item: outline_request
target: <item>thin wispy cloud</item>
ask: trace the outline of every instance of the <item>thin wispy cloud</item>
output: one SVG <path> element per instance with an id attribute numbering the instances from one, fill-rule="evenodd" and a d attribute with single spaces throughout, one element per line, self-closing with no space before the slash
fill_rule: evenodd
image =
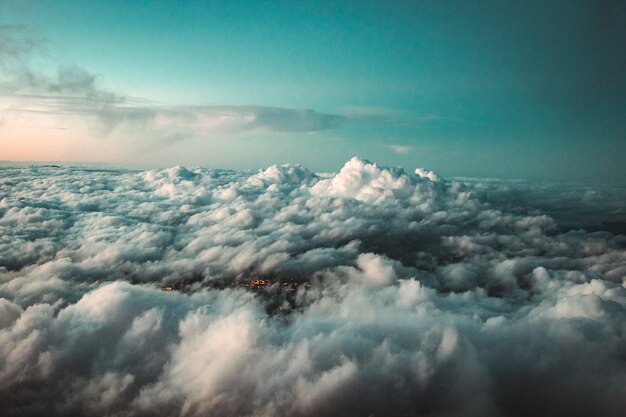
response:
<path id="1" fill-rule="evenodd" d="M 42 114 L 68 116 L 84 116 L 93 118 L 105 132 L 121 124 L 139 124 L 155 133 L 162 129 L 168 135 L 174 131 L 196 135 L 253 131 L 286 132 L 310 132 L 338 128 L 349 120 L 343 116 L 317 112 L 310 109 L 295 109 L 261 106 L 160 106 L 145 100 L 116 93 L 99 87 L 97 81 L 99 77 L 76 65 L 60 67 L 53 77 L 31 69 L 27 59 L 42 40 L 35 32 L 21 26 L 0 26 L 0 70 L 0 93 L 6 102 L 1 111 L 17 114 Z"/>
<path id="2" fill-rule="evenodd" d="M 414 150 L 415 149 L 411 146 L 403 145 L 389 145 L 389 147 L 394 153 L 401 154 L 408 154 Z"/>
<path id="3" fill-rule="evenodd" d="M 358 125 L 415 125 L 430 121 L 429 117 L 423 119 L 399 110 L 371 107 L 347 107 L 336 113 L 319 112 L 315 110 L 257 105 L 189 105 L 169 106 L 143 98 L 129 96 L 100 87 L 98 81 L 101 77 L 77 65 L 61 65 L 53 76 L 32 69 L 28 59 L 46 40 L 28 27 L 0 25 L 0 38 L 4 42 L 0 54 L 0 93 L 5 102 L 0 111 L 4 114 L 46 115 L 76 118 L 90 124 L 98 135 L 103 136 L 120 127 L 134 134 L 144 131 L 145 139 L 162 143 L 169 138 L 196 137 L 268 132 L 283 133 L 311 133 Z M 409 153 L 409 147 L 392 145 L 392 150 L 397 153 Z"/>
<path id="4" fill-rule="evenodd" d="M 154 108 L 153 120 L 155 127 L 160 128 L 189 129 L 197 134 L 225 133 L 232 132 L 258 131 L 279 132 L 311 132 L 332 129 L 345 125 L 347 121 L 345 117 L 333 114 L 321 113 L 308 109 L 295 109 L 261 106 L 185 106 L 169 108 Z"/>
<path id="5" fill-rule="evenodd" d="M 0 38 L 4 42 L 0 52 L 1 64 L 0 92 L 6 103 L 0 110 L 5 113 L 20 114 L 30 114 L 85 117 L 98 124 L 99 131 L 105 134 L 121 124 L 130 129 L 137 128 L 146 129 L 153 136 L 189 135 L 198 136 L 252 132 L 284 132 L 307 133 L 340 128 L 349 124 L 386 122 L 391 113 L 377 110 L 351 109 L 342 114 L 323 113 L 310 109 L 299 109 L 252 105 L 241 106 L 223 105 L 168 106 L 156 104 L 148 100 L 116 93 L 98 86 L 98 76 L 76 65 L 59 67 L 57 72 L 53 77 L 34 70 L 28 64 L 28 58 L 42 39 L 26 27 L 0 26 Z"/>

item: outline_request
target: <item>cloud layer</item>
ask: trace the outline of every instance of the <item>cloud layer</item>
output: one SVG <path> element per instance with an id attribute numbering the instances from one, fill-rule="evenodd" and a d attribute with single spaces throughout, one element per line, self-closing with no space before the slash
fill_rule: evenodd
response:
<path id="1" fill-rule="evenodd" d="M 214 416 L 334 415 L 338 416 L 457 415 L 480 416 L 621 416 L 626 410 L 626 253 L 626 238 L 617 231 L 624 224 L 623 191 L 492 181 L 448 181 L 425 169 L 386 168 L 354 157 L 337 174 L 316 174 L 299 165 L 273 166 L 257 172 L 175 168 L 146 171 L 95 170 L 48 166 L 0 169 L 0 407 L 3 415 Z M 232 285 L 256 277 L 271 279 L 269 289 L 255 292 Z M 289 293 L 281 289 L 284 282 L 308 283 Z"/>

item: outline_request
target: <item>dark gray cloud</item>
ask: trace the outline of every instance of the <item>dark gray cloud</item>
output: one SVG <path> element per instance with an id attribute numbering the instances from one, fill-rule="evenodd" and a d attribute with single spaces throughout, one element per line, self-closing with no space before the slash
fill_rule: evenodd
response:
<path id="1" fill-rule="evenodd" d="M 598 213 L 605 213 L 612 222 L 624 221 L 624 190 L 491 181 L 448 181 L 424 169 L 387 168 L 354 158 L 336 174 L 316 174 L 299 165 L 273 166 L 255 173 L 177 167 L 150 171 L 99 170 L 48 166 L 0 169 L 0 409 L 3 415 L 91 415 L 124 416 L 160 415 L 353 416 L 382 415 L 555 416 L 622 415 L 626 409 L 625 323 L 626 313 L 626 241 L 624 236 L 603 229 Z M 264 292 L 251 292 L 230 285 L 253 277 L 269 278 L 274 285 Z M 281 281 L 308 282 L 288 295 L 278 289 Z M 596 213 L 594 227 L 574 227 L 588 223 L 588 213 Z M 575 210 L 569 205 L 575 195 L 581 196 Z M 183 291 L 161 291 L 166 284 Z"/>

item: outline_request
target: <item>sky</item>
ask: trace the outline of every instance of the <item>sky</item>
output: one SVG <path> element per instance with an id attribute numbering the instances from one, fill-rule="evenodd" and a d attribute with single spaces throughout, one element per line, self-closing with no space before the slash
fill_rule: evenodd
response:
<path id="1" fill-rule="evenodd" d="M 620 1 L 548 1 L 514 2 L 488 1 L 277 1 L 187 2 L 0 0 L 0 161 L 65 161 L 147 168 L 182 165 L 256 170 L 271 164 L 300 163 L 316 171 L 336 171 L 354 155 L 392 166 L 426 167 L 446 176 L 468 176 L 575 182 L 625 182 L 626 128 L 626 45 L 623 40 L 626 8 Z"/>

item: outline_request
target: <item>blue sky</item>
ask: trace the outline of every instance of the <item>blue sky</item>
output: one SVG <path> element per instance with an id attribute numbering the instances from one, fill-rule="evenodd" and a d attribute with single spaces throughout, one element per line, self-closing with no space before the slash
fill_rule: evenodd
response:
<path id="1" fill-rule="evenodd" d="M 335 170 L 354 154 L 388 165 L 424 166 L 446 175 L 480 176 L 568 181 L 625 181 L 626 131 L 626 53 L 623 38 L 626 8 L 620 2 L 564 1 L 523 2 L 387 1 L 250 2 L 38 1 L 1 0 L 0 92 L 4 102 L 0 132 L 0 159 L 51 159 L 115 163 L 132 166 L 196 165 L 254 169 L 274 163 L 302 163 L 316 170 Z"/>

